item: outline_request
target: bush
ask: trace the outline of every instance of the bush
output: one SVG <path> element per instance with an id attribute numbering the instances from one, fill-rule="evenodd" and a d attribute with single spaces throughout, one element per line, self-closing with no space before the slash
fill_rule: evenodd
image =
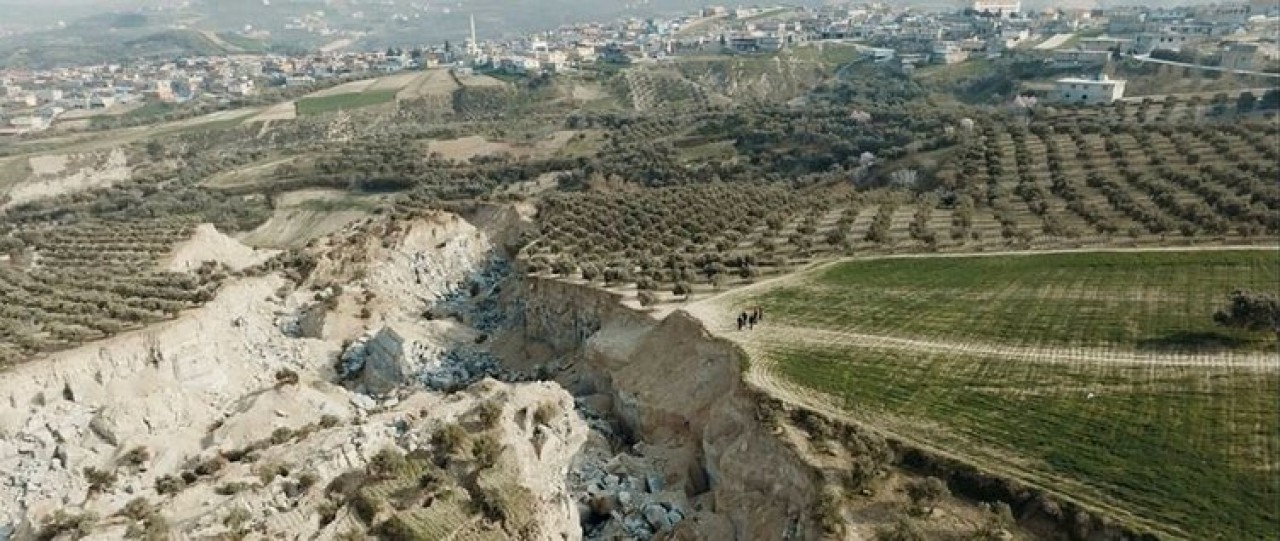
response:
<path id="1" fill-rule="evenodd" d="M 673 295 L 678 296 L 683 296 L 687 299 L 692 293 L 691 287 L 686 283 L 678 282 L 673 285 L 672 291 Z"/>
<path id="2" fill-rule="evenodd" d="M 478 408 L 478 414 L 480 422 L 485 429 L 491 429 L 496 427 L 501 419 L 503 408 L 497 401 L 489 400 L 480 404 Z"/>
<path id="3" fill-rule="evenodd" d="M 493 435 L 487 434 L 475 439 L 472 445 L 472 454 L 481 468 L 489 468 L 495 465 L 503 450 L 501 443 Z"/>
<path id="4" fill-rule="evenodd" d="M 917 524 L 906 517 L 902 518 L 892 526 L 883 526 L 877 529 L 875 535 L 876 541 L 926 541 L 928 538 L 922 528 Z"/>
<path id="5" fill-rule="evenodd" d="M 817 505 L 814 511 L 816 519 L 825 533 L 837 536 L 842 533 L 845 525 L 842 513 L 840 496 L 837 490 L 824 489 L 818 499 Z"/>
<path id="6" fill-rule="evenodd" d="M 332 497 L 336 495 L 339 502 L 344 503 L 348 501 L 364 486 L 372 482 L 371 476 L 363 470 L 350 470 L 339 475 L 329 482 L 324 492 L 327 497 Z"/>
<path id="7" fill-rule="evenodd" d="M 1213 315 L 1213 319 L 1218 325 L 1255 331 L 1272 330 L 1280 335 L 1280 300 L 1273 296 L 1265 294 L 1255 294 L 1241 290 L 1237 290 L 1231 293 L 1228 306 L 1219 310 Z"/>
<path id="8" fill-rule="evenodd" d="M 287 427 L 279 427 L 272 431 L 270 438 L 270 442 L 274 445 L 280 445 L 286 443 L 293 438 L 294 434 L 293 430 Z"/>
<path id="9" fill-rule="evenodd" d="M 927 516 L 931 515 L 939 502 L 951 494 L 945 483 L 936 477 L 928 477 L 924 479 L 914 479 L 908 483 L 906 489 L 913 506 L 913 512 Z"/>
<path id="10" fill-rule="evenodd" d="M 549 426 L 551 422 L 561 414 L 561 409 L 558 403 L 550 402 L 543 402 L 535 409 L 533 418 L 535 423 L 539 425 L 545 425 Z"/>
<path id="11" fill-rule="evenodd" d="M 172 495 L 181 492 L 187 484 L 181 479 L 172 475 L 164 475 L 157 478 L 155 482 L 155 488 L 158 494 L 163 495 Z"/>
<path id="12" fill-rule="evenodd" d="M 326 429 L 333 428 L 341 424 L 341 419 L 334 415 L 330 414 L 326 414 L 321 417 L 319 422 L 319 426 Z"/>
<path id="13" fill-rule="evenodd" d="M 225 496 L 231 496 L 252 488 L 252 485 L 244 482 L 237 481 L 222 484 L 215 489 L 215 493 Z"/>
<path id="14" fill-rule="evenodd" d="M 254 468 L 255 473 L 259 478 L 263 486 L 270 485 L 276 477 L 287 477 L 290 472 L 289 466 L 278 462 L 269 462 L 259 465 Z"/>
<path id="15" fill-rule="evenodd" d="M 91 512 L 73 513 L 62 508 L 44 518 L 39 529 L 36 534 L 36 538 L 42 541 L 52 540 L 64 534 L 68 534 L 77 539 L 88 536 L 91 532 L 92 528 L 98 521 L 98 516 Z"/>
<path id="16" fill-rule="evenodd" d="M 275 378 L 277 386 L 296 385 L 300 382 L 300 375 L 294 370 L 288 368 L 284 368 L 275 372 Z"/>
<path id="17" fill-rule="evenodd" d="M 244 530 L 249 522 L 252 518 L 250 512 L 242 507 L 236 506 L 223 518 L 222 523 L 234 532 L 240 532 Z"/>
<path id="18" fill-rule="evenodd" d="M 397 448 L 389 446 L 383 448 L 370 459 L 367 469 L 369 474 L 376 477 L 385 478 L 391 478 L 408 465 L 403 453 Z"/>
<path id="19" fill-rule="evenodd" d="M 304 472 L 298 476 L 298 485 L 301 490 L 305 492 L 318 483 L 319 477 L 315 472 Z"/>
<path id="20" fill-rule="evenodd" d="M 151 454 L 148 448 L 144 446 L 136 446 L 129 450 L 122 458 L 122 460 L 125 464 L 133 466 L 140 466 L 151 459 Z"/>
<path id="21" fill-rule="evenodd" d="M 155 513 L 155 509 L 146 498 L 139 497 L 131 500 L 121 509 L 120 514 L 131 519 L 138 521 L 143 521 Z"/>
<path id="22" fill-rule="evenodd" d="M 458 424 L 454 423 L 441 428 L 434 433 L 432 437 L 432 444 L 450 455 L 457 455 L 464 447 L 468 439 L 468 435 L 465 429 Z"/>
<path id="23" fill-rule="evenodd" d="M 91 467 L 86 467 L 83 471 L 84 476 L 89 485 L 90 492 L 101 492 L 110 488 L 117 480 L 116 472 L 112 469 L 99 469 Z"/>
<path id="24" fill-rule="evenodd" d="M 219 455 L 205 460 L 196 466 L 194 470 L 197 475 L 202 476 L 211 476 L 222 470 L 226 465 L 228 460 Z"/>
<path id="25" fill-rule="evenodd" d="M 170 525 L 163 515 L 157 513 L 153 513 L 144 519 L 135 522 L 129 525 L 125 533 L 125 538 L 130 539 L 141 539 L 145 541 L 170 541 L 172 538 Z"/>

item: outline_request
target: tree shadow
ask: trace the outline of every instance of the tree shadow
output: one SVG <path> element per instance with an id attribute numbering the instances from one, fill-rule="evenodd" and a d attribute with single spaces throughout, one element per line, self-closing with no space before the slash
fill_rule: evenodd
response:
<path id="1" fill-rule="evenodd" d="M 1253 340 L 1224 334 L 1213 331 L 1180 331 L 1158 337 L 1139 340 L 1136 348 L 1142 351 L 1182 351 L 1193 350 L 1203 352 L 1220 352 L 1228 350 L 1241 348 L 1251 344 Z"/>

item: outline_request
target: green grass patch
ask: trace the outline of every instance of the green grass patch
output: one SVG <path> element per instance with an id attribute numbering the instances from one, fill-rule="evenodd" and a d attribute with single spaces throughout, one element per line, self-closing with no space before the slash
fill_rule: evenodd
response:
<path id="1" fill-rule="evenodd" d="M 300 99 L 297 103 L 297 114 L 302 115 L 309 115 L 335 111 L 360 108 L 382 104 L 394 101 L 397 94 L 397 90 L 373 90 L 362 92 Z"/>
<path id="2" fill-rule="evenodd" d="M 983 463 L 1012 466 L 1067 494 L 1116 505 L 1153 523 L 1173 525 L 1175 536 L 1197 539 L 1269 539 L 1280 516 L 1280 480 L 1276 469 L 1280 452 L 1280 375 L 1227 369 L 1184 370 L 1112 365 L 1053 365 L 984 358 L 814 346 L 778 347 L 769 350 L 784 378 L 838 398 L 853 415 L 889 425 L 891 429 Z"/>
<path id="3" fill-rule="evenodd" d="M 1096 253 L 982 257 L 951 257 L 869 260 L 838 264 L 815 272 L 800 284 L 774 289 L 751 300 L 768 307 L 775 319 L 797 326 L 934 339 L 995 342 L 1023 346 L 1090 346 L 1163 351 L 1260 350 L 1274 348 L 1275 336 L 1268 332 L 1245 332 L 1215 326 L 1211 314 L 1226 303 L 1230 291 L 1241 289 L 1275 293 L 1280 286 L 1280 255 L 1275 251 L 1206 251 L 1200 252 Z"/>

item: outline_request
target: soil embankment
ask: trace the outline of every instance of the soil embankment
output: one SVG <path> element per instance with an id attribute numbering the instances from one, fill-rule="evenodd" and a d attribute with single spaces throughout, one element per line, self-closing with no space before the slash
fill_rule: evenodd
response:
<path id="1" fill-rule="evenodd" d="M 545 348 L 552 355 L 568 359 L 557 379 L 572 393 L 590 416 L 600 416 L 613 422 L 619 454 L 648 465 L 662 486 L 678 494 L 672 506 L 688 518 L 673 525 L 676 530 L 700 538 L 778 539 L 818 537 L 812 507 L 818 496 L 819 475 L 757 419 L 756 396 L 740 380 L 741 355 L 736 347 L 707 333 L 699 321 L 679 312 L 660 322 L 621 306 L 612 295 L 586 287 L 532 278 L 524 285 L 524 339 Z M 600 516 L 588 536 L 636 535 L 628 523 L 614 524 Z M 606 510 L 614 504 L 607 493 L 592 496 L 604 498 Z"/>

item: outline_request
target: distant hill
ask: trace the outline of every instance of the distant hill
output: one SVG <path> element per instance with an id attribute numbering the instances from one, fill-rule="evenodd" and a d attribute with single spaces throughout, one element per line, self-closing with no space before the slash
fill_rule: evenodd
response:
<path id="1" fill-rule="evenodd" d="M 141 58 L 168 58 L 253 52 L 259 52 L 268 48 L 268 44 L 239 36 L 221 36 L 213 32 L 184 29 L 158 29 L 143 20 L 132 18 L 119 19 L 102 17 L 98 19 L 107 24 L 78 24 L 67 29 L 29 34 L 0 41 L 0 67 L 20 67 L 41 68 L 61 65 L 112 62 Z M 123 27 L 114 25 L 123 22 Z"/>

